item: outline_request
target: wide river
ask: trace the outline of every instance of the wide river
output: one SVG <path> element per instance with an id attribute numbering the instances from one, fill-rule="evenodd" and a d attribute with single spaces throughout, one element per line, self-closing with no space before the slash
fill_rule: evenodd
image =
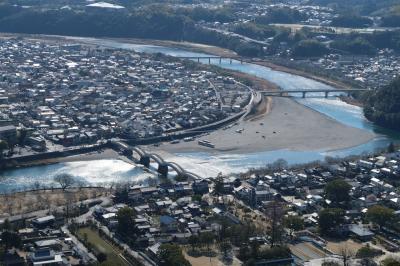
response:
<path id="1" fill-rule="evenodd" d="M 221 172 L 239 172 L 250 168 L 263 166 L 282 157 L 291 164 L 309 162 L 323 159 L 327 156 L 340 157 L 373 152 L 378 149 L 386 147 L 392 141 L 398 141 L 399 135 L 375 126 L 366 120 L 360 107 L 347 104 L 335 97 L 326 98 L 295 98 L 298 102 L 330 117 L 346 125 L 372 132 L 378 133 L 377 137 L 371 141 L 361 145 L 342 150 L 330 151 L 293 151 L 289 149 L 254 153 L 222 155 L 203 153 L 190 153 L 176 154 L 173 159 L 187 169 L 203 176 L 215 175 Z M 36 180 L 44 184 L 50 184 L 55 173 L 62 172 L 67 172 L 87 183 L 94 184 L 102 184 L 114 181 L 123 181 L 142 180 L 148 177 L 141 168 L 135 167 L 122 161 L 111 160 L 76 162 L 5 171 L 0 176 L 0 191 L 19 190 L 25 187 L 30 187 Z M 276 84 L 284 90 L 301 89 L 333 89 L 333 87 L 314 80 L 291 74 L 270 69 L 270 68 L 254 64 L 246 63 L 241 64 L 239 61 L 233 60 L 232 64 L 227 60 L 223 60 L 220 65 L 218 60 L 211 60 L 211 63 L 223 68 L 239 71 L 265 79 Z M 111 40 L 84 38 L 70 38 L 84 42 L 112 48 L 133 50 L 138 52 L 151 53 L 161 53 L 172 56 L 183 57 L 201 57 L 210 56 L 207 54 L 188 51 L 181 49 L 150 45 L 134 44 Z M 208 59 L 203 62 L 208 64 Z"/>

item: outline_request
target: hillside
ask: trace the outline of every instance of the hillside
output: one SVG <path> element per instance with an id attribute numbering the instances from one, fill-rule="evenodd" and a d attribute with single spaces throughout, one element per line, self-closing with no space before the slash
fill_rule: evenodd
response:
<path id="1" fill-rule="evenodd" d="M 400 129 L 400 78 L 397 78 L 388 85 L 379 89 L 370 95 L 367 100 L 366 105 L 364 109 L 365 116 L 370 120 L 381 126 L 382 126 L 394 129 Z"/>

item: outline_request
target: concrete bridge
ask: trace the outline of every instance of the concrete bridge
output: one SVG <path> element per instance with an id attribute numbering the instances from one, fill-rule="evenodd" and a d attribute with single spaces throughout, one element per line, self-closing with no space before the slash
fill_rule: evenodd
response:
<path id="1" fill-rule="evenodd" d="M 188 177 L 186 178 L 194 180 L 197 179 L 201 179 L 201 177 L 196 174 L 187 171 L 177 163 L 165 161 L 161 156 L 155 153 L 150 153 L 145 151 L 139 147 L 131 147 L 120 141 L 116 141 L 112 143 L 119 149 L 119 150 L 123 152 L 126 156 L 133 157 L 134 153 L 139 156 L 138 162 L 144 166 L 149 167 L 151 162 L 155 162 L 157 165 L 157 171 L 162 175 L 167 177 L 169 170 L 174 170 L 178 175 Z"/>
<path id="2" fill-rule="evenodd" d="M 324 97 L 328 99 L 329 93 L 341 92 L 350 94 L 352 92 L 361 92 L 370 90 L 368 89 L 307 89 L 300 89 L 296 90 L 277 90 L 259 91 L 257 92 L 262 94 L 265 96 L 280 96 L 278 97 L 291 96 L 288 94 L 296 93 L 300 93 L 302 94 L 302 98 L 305 98 L 307 93 L 322 93 L 326 96 Z"/>
<path id="3" fill-rule="evenodd" d="M 200 60 L 208 60 L 208 64 L 211 64 L 211 61 L 212 59 L 219 60 L 219 64 L 222 64 L 222 61 L 225 60 L 229 60 L 230 64 L 232 64 L 234 59 L 235 60 L 240 61 L 241 64 L 243 64 L 243 59 L 238 57 L 238 58 L 227 57 L 215 56 L 197 56 L 192 57 L 188 56 L 189 57 L 178 57 L 176 58 L 187 60 L 197 60 L 197 62 L 200 62 Z"/>

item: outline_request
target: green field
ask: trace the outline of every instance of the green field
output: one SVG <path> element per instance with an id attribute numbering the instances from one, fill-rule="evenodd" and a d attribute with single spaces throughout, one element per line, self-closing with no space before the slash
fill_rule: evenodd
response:
<path id="1" fill-rule="evenodd" d="M 85 239 L 85 234 L 87 238 L 87 242 L 89 243 L 99 251 L 105 253 L 107 256 L 107 260 L 101 263 L 100 265 L 104 266 L 109 265 L 121 266 L 130 265 L 122 259 L 119 255 L 121 253 L 119 249 L 118 248 L 111 245 L 100 237 L 97 231 L 92 229 L 88 227 L 83 227 L 85 228 L 81 228 L 77 231 L 78 235 L 81 240 Z"/>

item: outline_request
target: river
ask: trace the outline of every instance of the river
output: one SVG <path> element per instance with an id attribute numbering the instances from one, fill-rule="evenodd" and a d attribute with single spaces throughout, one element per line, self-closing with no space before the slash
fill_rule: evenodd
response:
<path id="1" fill-rule="evenodd" d="M 97 185 L 106 186 L 112 183 L 124 183 L 129 182 L 144 183 L 155 175 L 147 171 L 140 166 L 136 166 L 117 159 L 105 159 L 103 160 L 97 160 L 70 162 L 24 168 L 2 171 L 0 179 L 0 193 L 14 191 L 27 190 L 35 188 L 35 183 L 40 184 L 40 187 L 57 187 L 58 185 L 53 180 L 55 176 L 61 173 L 68 173 L 77 181 L 83 185 Z"/>
<path id="2" fill-rule="evenodd" d="M 305 163 L 317 160 L 323 160 L 326 156 L 341 157 L 352 155 L 359 155 L 363 153 L 370 153 L 385 147 L 392 141 L 398 141 L 399 135 L 393 132 L 377 127 L 365 119 L 361 108 L 343 102 L 334 95 L 328 99 L 321 97 L 301 99 L 303 98 L 295 98 L 298 102 L 330 117 L 346 125 L 372 132 L 377 133 L 377 137 L 371 141 L 361 145 L 342 150 L 328 151 L 293 151 L 289 149 L 245 154 L 236 154 L 222 155 L 199 152 L 193 153 L 177 153 L 170 159 L 180 164 L 186 169 L 202 176 L 216 175 L 220 172 L 227 173 L 244 171 L 251 168 L 264 166 L 268 162 L 272 162 L 278 159 L 283 158 L 291 164 Z M 103 168 L 104 161 L 90 161 L 58 164 L 54 165 L 12 170 L 3 173 L 0 178 L 0 190 L 20 189 L 20 185 L 33 180 L 50 185 L 53 174 L 61 171 L 70 173 L 87 183 L 94 184 L 106 183 L 116 177 L 113 181 L 124 181 L 141 180 L 147 177 L 142 170 L 120 161 L 111 160 L 106 163 L 112 166 L 108 171 Z M 210 63 L 220 67 L 245 73 L 265 79 L 276 84 L 284 90 L 303 89 L 333 89 L 333 87 L 311 79 L 283 72 L 277 71 L 267 67 L 249 63 L 242 63 L 235 61 L 223 60 L 221 64 L 217 58 Z M 70 38 L 83 42 L 112 48 L 133 50 L 146 53 L 161 53 L 172 56 L 183 57 L 205 57 L 210 55 L 203 53 L 193 52 L 180 49 L 152 45 L 134 44 L 111 40 L 87 38 Z M 202 63 L 209 63 L 207 59 Z"/>

